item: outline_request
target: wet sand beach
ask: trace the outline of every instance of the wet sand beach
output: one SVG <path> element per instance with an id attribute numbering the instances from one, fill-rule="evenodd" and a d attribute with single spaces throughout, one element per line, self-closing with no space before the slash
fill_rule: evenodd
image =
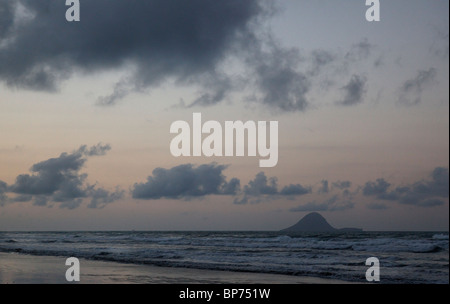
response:
<path id="1" fill-rule="evenodd" d="M 207 270 L 131 264 L 80 259 L 80 284 L 87 284 L 343 284 L 348 282 L 343 281 L 310 277 L 306 277 L 272 274 Z M 74 282 L 67 282 L 65 278 L 66 271 L 70 266 L 65 265 L 66 257 L 37 256 L 15 253 L 0 253 L 0 284 L 65 284 Z"/>

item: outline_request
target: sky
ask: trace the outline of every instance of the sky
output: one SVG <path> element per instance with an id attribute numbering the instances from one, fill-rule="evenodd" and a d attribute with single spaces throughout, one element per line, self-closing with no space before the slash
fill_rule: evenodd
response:
<path id="1" fill-rule="evenodd" d="M 336 228 L 357 227 L 366 230 L 420 230 L 449 231 L 449 3 L 445 0 L 414 0 L 380 1 L 380 21 L 367 22 L 365 0 L 324 0 L 320 1 L 252 0 L 205 1 L 112 0 L 80 1 L 80 21 L 68 22 L 65 17 L 68 7 L 63 0 L 1 0 L 0 8 L 0 230 L 279 230 L 292 225 L 309 212 L 318 211 Z M 193 113 L 201 113 L 203 122 L 213 120 L 224 126 L 225 121 L 278 121 L 278 163 L 273 167 L 259 167 L 259 156 L 173 156 L 170 150 L 172 122 L 183 120 L 192 126 Z"/>

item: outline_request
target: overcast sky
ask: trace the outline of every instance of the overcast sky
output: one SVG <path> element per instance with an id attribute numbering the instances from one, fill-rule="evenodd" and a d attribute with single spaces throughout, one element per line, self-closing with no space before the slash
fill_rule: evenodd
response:
<path id="1" fill-rule="evenodd" d="M 358 227 L 367 230 L 449 230 L 449 4 L 447 0 L 381 1 L 380 22 L 367 22 L 365 0 L 281 1 L 232 0 L 222 1 L 81 0 L 80 22 L 67 22 L 65 0 L 1 0 L 0 9 L 0 230 L 278 230 L 292 225 L 309 212 L 318 210 L 334 227 Z M 259 168 L 259 157 L 174 157 L 170 152 L 170 125 L 178 119 L 192 123 L 193 112 L 202 113 L 202 120 L 279 121 L 279 163 L 273 168 Z"/>

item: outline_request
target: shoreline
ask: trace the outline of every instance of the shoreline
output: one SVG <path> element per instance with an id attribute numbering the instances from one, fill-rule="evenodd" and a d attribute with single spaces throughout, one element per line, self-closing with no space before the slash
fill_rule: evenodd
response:
<path id="1" fill-rule="evenodd" d="M 80 282 L 67 282 L 65 278 L 66 271 L 70 266 L 65 265 L 66 258 L 53 256 L 36 256 L 18 253 L 0 253 L 0 284 L 71 284 L 75 283 L 82 284 L 352 284 L 353 282 L 315 277 L 295 276 L 276 274 L 241 272 L 170 267 L 130 264 L 115 262 L 80 259 Z"/>

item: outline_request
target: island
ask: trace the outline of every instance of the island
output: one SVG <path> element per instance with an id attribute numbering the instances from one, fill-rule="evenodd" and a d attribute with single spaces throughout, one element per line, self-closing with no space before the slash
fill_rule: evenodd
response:
<path id="1" fill-rule="evenodd" d="M 322 215 L 316 212 L 313 212 L 308 214 L 295 224 L 285 229 L 280 230 L 283 232 L 362 232 L 363 230 L 359 228 L 343 228 L 339 229 L 332 227 Z"/>

